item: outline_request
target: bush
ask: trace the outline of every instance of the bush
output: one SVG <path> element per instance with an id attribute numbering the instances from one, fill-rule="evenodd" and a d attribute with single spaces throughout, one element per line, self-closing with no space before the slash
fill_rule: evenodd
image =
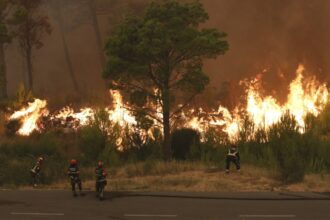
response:
<path id="1" fill-rule="evenodd" d="M 247 163 L 263 167 L 267 167 L 270 168 L 274 165 L 274 161 L 273 152 L 269 144 L 270 143 L 260 143 L 256 141 L 250 141 L 248 142 L 239 144 L 239 150 L 242 164 Z"/>
<path id="2" fill-rule="evenodd" d="M 117 148 L 117 146 L 110 143 L 107 143 L 105 147 L 101 153 L 99 157 L 105 164 L 111 166 L 111 167 L 120 165 L 120 159 L 119 154 Z"/>
<path id="3" fill-rule="evenodd" d="M 201 148 L 200 146 L 201 152 L 201 161 L 205 163 L 212 164 L 213 164 L 219 167 L 224 167 L 225 165 L 225 159 L 227 151 L 227 147 L 226 149 L 227 144 L 225 139 L 223 139 L 223 137 L 218 135 L 217 131 L 213 129 L 209 129 L 206 133 L 204 137 L 204 141 L 201 144 Z"/>
<path id="4" fill-rule="evenodd" d="M 106 145 L 106 138 L 98 127 L 94 125 L 90 125 L 92 126 L 87 126 L 81 129 L 79 136 L 79 146 L 83 155 L 83 158 L 85 162 L 94 162 L 98 160 L 100 155 L 104 150 Z"/>
<path id="5" fill-rule="evenodd" d="M 330 135 L 330 102 L 321 113 L 318 117 L 316 123 L 315 129 L 319 134 L 320 135 Z"/>
<path id="6" fill-rule="evenodd" d="M 42 183 L 47 184 L 60 180 L 65 176 L 65 167 L 66 159 L 59 147 L 57 139 L 53 136 L 45 133 L 44 135 L 25 138 L 21 138 L 17 137 L 13 140 L 6 140 L 0 144 L 0 151 L 2 152 L 0 158 L 0 185 L 16 185 L 14 186 L 31 184 L 30 170 L 36 162 L 36 160 L 39 156 L 43 156 L 45 160 L 42 167 L 41 178 Z"/>
<path id="7" fill-rule="evenodd" d="M 299 182 L 302 181 L 307 170 L 309 153 L 309 145 L 304 142 L 303 136 L 299 133 L 298 129 L 297 124 L 293 116 L 286 114 L 281 118 L 280 122 L 274 125 L 269 131 L 269 144 L 272 150 L 273 154 L 275 158 L 276 167 L 279 174 L 279 178 L 282 182 L 289 183 Z"/>
<path id="8" fill-rule="evenodd" d="M 152 160 L 159 160 L 163 159 L 163 156 L 162 145 L 160 141 L 155 141 L 151 139 L 148 138 L 144 143 L 139 146 L 135 146 L 135 145 L 128 147 L 127 147 L 121 152 L 120 153 L 120 157 L 123 161 L 128 162 L 133 162 L 133 163 L 141 161 Z"/>
<path id="9" fill-rule="evenodd" d="M 171 141 L 172 141 L 171 145 L 173 154 L 173 157 L 178 160 L 193 159 L 200 159 L 201 152 L 200 145 L 200 136 L 197 131 L 196 131 L 192 129 L 188 129 L 184 128 L 184 129 L 177 130 L 173 132 Z"/>

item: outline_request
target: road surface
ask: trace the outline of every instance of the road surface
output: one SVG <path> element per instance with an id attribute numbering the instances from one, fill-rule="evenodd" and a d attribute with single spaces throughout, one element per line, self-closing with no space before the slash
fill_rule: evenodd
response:
<path id="1" fill-rule="evenodd" d="M 284 220 L 330 220 L 330 193 L 319 194 L 315 193 L 147 193 L 125 192 L 114 192 L 106 194 L 107 199 L 103 201 L 98 200 L 93 192 L 86 192 L 86 196 L 73 197 L 70 191 L 58 190 L 32 190 L 20 191 L 2 190 L 0 193 L 0 219 L 7 220 L 15 219 L 16 220 L 44 219 L 57 220 L 83 220 L 87 219 L 122 220 L 155 220 L 159 219 L 170 220 L 216 220 L 220 219 L 229 220 L 277 219 Z"/>

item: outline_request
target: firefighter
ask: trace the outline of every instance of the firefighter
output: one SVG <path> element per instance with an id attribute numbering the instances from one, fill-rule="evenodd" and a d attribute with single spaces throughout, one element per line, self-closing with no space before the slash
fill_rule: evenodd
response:
<path id="1" fill-rule="evenodd" d="M 76 187 L 76 185 L 78 185 L 79 191 L 81 196 L 82 194 L 83 196 L 82 191 L 82 185 L 80 177 L 80 172 L 78 167 L 77 160 L 75 159 L 71 159 L 70 164 L 68 168 L 68 169 L 67 173 L 70 178 L 71 182 L 72 192 L 73 192 L 73 196 L 77 196 Z"/>
<path id="2" fill-rule="evenodd" d="M 240 171 L 240 158 L 238 148 L 239 147 L 235 145 L 231 145 L 226 156 L 226 172 L 228 175 L 230 167 L 230 163 L 234 163 L 236 167 L 237 171 Z"/>
<path id="3" fill-rule="evenodd" d="M 106 178 L 107 174 L 105 170 L 104 171 L 104 166 L 103 161 L 98 161 L 98 162 L 97 166 L 95 170 L 96 178 L 96 186 L 95 184 L 97 196 L 101 197 L 99 198 L 103 197 L 103 192 L 104 188 L 107 183 Z"/>
<path id="4" fill-rule="evenodd" d="M 41 169 L 44 159 L 41 155 L 40 158 L 39 156 L 36 163 L 30 171 L 33 182 L 33 187 L 37 187 L 38 184 L 40 184 L 40 175 Z"/>

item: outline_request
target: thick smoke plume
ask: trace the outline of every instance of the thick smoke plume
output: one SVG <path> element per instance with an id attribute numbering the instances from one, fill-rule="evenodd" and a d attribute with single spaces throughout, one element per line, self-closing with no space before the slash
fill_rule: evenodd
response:
<path id="1" fill-rule="evenodd" d="M 251 0 L 247 1 L 237 0 L 202 0 L 211 18 L 205 26 L 217 28 L 227 33 L 230 46 L 229 52 L 215 60 L 207 61 L 205 68 L 211 78 L 211 84 L 208 93 L 215 88 L 214 97 L 225 96 L 227 90 L 237 90 L 237 82 L 244 78 L 254 76 L 260 72 L 265 81 L 268 92 L 283 91 L 279 96 L 283 96 L 288 92 L 283 90 L 291 80 L 299 63 L 303 63 L 309 72 L 313 73 L 322 81 L 330 81 L 330 33 L 330 1 L 326 0 L 311 1 L 307 0 Z M 83 7 L 78 7 L 74 10 L 81 10 L 80 17 L 73 18 L 73 14 L 69 7 L 62 11 L 63 20 L 67 27 L 65 34 L 68 44 L 70 56 L 76 76 L 84 97 L 90 96 L 105 97 L 104 83 L 101 77 L 102 68 L 99 60 L 96 37 L 93 31 L 93 25 L 88 16 L 81 16 L 89 11 Z M 69 76 L 67 63 L 64 58 L 63 47 L 60 37 L 60 31 L 57 14 L 46 2 L 43 11 L 49 16 L 53 27 L 53 32 L 51 36 L 44 39 L 45 47 L 35 53 L 36 95 L 44 98 L 52 97 L 60 102 L 70 101 L 70 95 L 73 91 Z M 115 22 L 119 21 L 128 10 L 132 10 L 128 3 L 133 1 L 120 0 L 99 1 L 105 2 L 98 14 L 99 27 L 101 31 L 102 41 L 105 42 Z M 8 78 L 10 92 L 12 96 L 20 83 L 24 81 L 23 73 L 25 65 L 14 42 L 7 50 Z M 146 0 L 135 1 L 135 8 L 139 4 L 143 5 Z M 77 23 L 77 19 L 83 21 L 72 27 L 73 20 Z M 66 0 L 68 4 L 78 0 Z M 229 100 L 227 105 L 232 105 Z M 236 97 L 232 93 L 230 97 Z"/>

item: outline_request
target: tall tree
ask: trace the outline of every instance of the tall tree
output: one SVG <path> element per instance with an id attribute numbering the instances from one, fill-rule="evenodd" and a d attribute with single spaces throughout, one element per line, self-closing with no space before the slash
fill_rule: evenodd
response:
<path id="1" fill-rule="evenodd" d="M 160 105 L 162 117 L 158 119 L 163 125 L 164 152 L 166 159 L 170 159 L 171 155 L 170 139 L 171 135 L 171 122 L 176 115 L 193 100 L 196 95 L 203 91 L 210 80 L 203 70 L 203 58 L 214 58 L 220 54 L 224 54 L 228 48 L 228 43 L 224 40 L 226 34 L 215 29 L 200 28 L 200 24 L 208 20 L 208 15 L 199 1 L 191 3 L 183 3 L 173 0 L 166 0 L 161 3 L 154 2 L 147 6 L 145 13 L 139 17 L 127 17 L 116 29 L 106 44 L 107 64 L 104 73 L 104 77 L 110 80 L 110 87 L 125 92 L 129 95 L 132 108 L 137 112 L 143 111 L 146 115 L 154 117 L 155 109 L 146 107 L 146 102 L 152 100 Z M 180 100 L 181 105 L 177 105 Z"/>
<path id="2" fill-rule="evenodd" d="M 117 21 L 122 18 L 123 14 L 127 13 L 131 13 L 136 14 L 142 11 L 146 4 L 147 0 L 69 0 L 71 1 L 66 1 L 66 3 L 68 10 L 67 10 L 74 18 L 70 25 L 72 29 L 77 27 L 83 24 L 87 23 L 92 25 L 95 36 L 98 55 L 102 68 L 104 68 L 106 63 L 105 59 L 104 48 L 104 40 L 102 37 L 102 33 L 99 21 L 99 15 L 105 15 L 109 17 L 110 31 L 114 25 L 116 25 Z M 55 1 L 57 0 L 50 0 Z"/>
<path id="3" fill-rule="evenodd" d="M 71 1 L 63 0 L 47 0 L 55 6 L 61 2 L 65 3 L 66 9 L 64 13 L 70 13 L 71 17 L 73 18 L 68 26 L 72 30 L 80 26 L 80 25 L 88 23 L 92 25 L 95 34 L 96 44 L 98 52 L 100 63 L 103 69 L 105 62 L 105 58 L 103 48 L 103 42 L 100 28 L 98 18 L 98 12 L 99 8 L 98 6 L 99 0 L 69 0 Z M 106 0 L 107 4 L 106 5 L 107 7 L 111 4 L 113 0 Z"/>
<path id="4" fill-rule="evenodd" d="M 46 34 L 50 34 L 52 29 L 47 16 L 41 14 L 40 9 L 42 5 L 43 0 L 15 0 L 18 7 L 18 9 L 15 14 L 15 20 L 18 25 L 17 32 L 17 38 L 19 42 L 20 47 L 22 51 L 22 54 L 26 61 L 27 68 L 28 84 L 27 86 L 28 90 L 33 91 L 34 82 L 33 71 L 33 61 L 32 63 L 34 49 L 39 49 L 43 47 L 42 37 Z"/>
<path id="5" fill-rule="evenodd" d="M 62 10 L 66 1 L 67 0 L 48 0 L 47 2 L 51 8 L 53 12 L 53 16 L 54 18 L 57 22 L 59 26 L 61 39 L 63 46 L 65 59 L 67 63 L 70 76 L 75 92 L 79 92 L 79 86 L 74 71 L 74 69 L 70 56 L 68 44 L 65 36 L 66 30 L 63 20 Z"/>
<path id="6" fill-rule="evenodd" d="M 87 2 L 89 7 L 92 21 L 92 25 L 95 33 L 97 44 L 98 51 L 100 62 L 103 69 L 105 66 L 105 58 L 103 50 L 103 42 L 99 25 L 96 8 L 96 1 L 94 0 L 88 0 L 88 2 Z"/>
<path id="7" fill-rule="evenodd" d="M 11 37 L 8 28 L 9 13 L 11 4 L 11 0 L 0 0 L 0 100 L 5 99 L 6 99 L 8 95 L 7 92 L 7 76 L 6 72 L 5 53 L 5 45 L 9 43 L 11 41 Z"/>
<path id="8" fill-rule="evenodd" d="M 135 14 L 142 10 L 144 8 L 146 0 L 133 0 L 135 1 L 129 0 L 124 1 L 122 0 L 97 0 L 99 1 L 93 0 L 87 0 L 87 4 L 89 8 L 93 27 L 97 42 L 97 44 L 99 55 L 100 60 L 102 68 L 104 68 L 106 64 L 104 51 L 103 46 L 103 41 L 102 37 L 99 23 L 98 18 L 98 14 L 114 14 L 118 15 L 118 14 L 122 15 L 125 10 Z"/>

